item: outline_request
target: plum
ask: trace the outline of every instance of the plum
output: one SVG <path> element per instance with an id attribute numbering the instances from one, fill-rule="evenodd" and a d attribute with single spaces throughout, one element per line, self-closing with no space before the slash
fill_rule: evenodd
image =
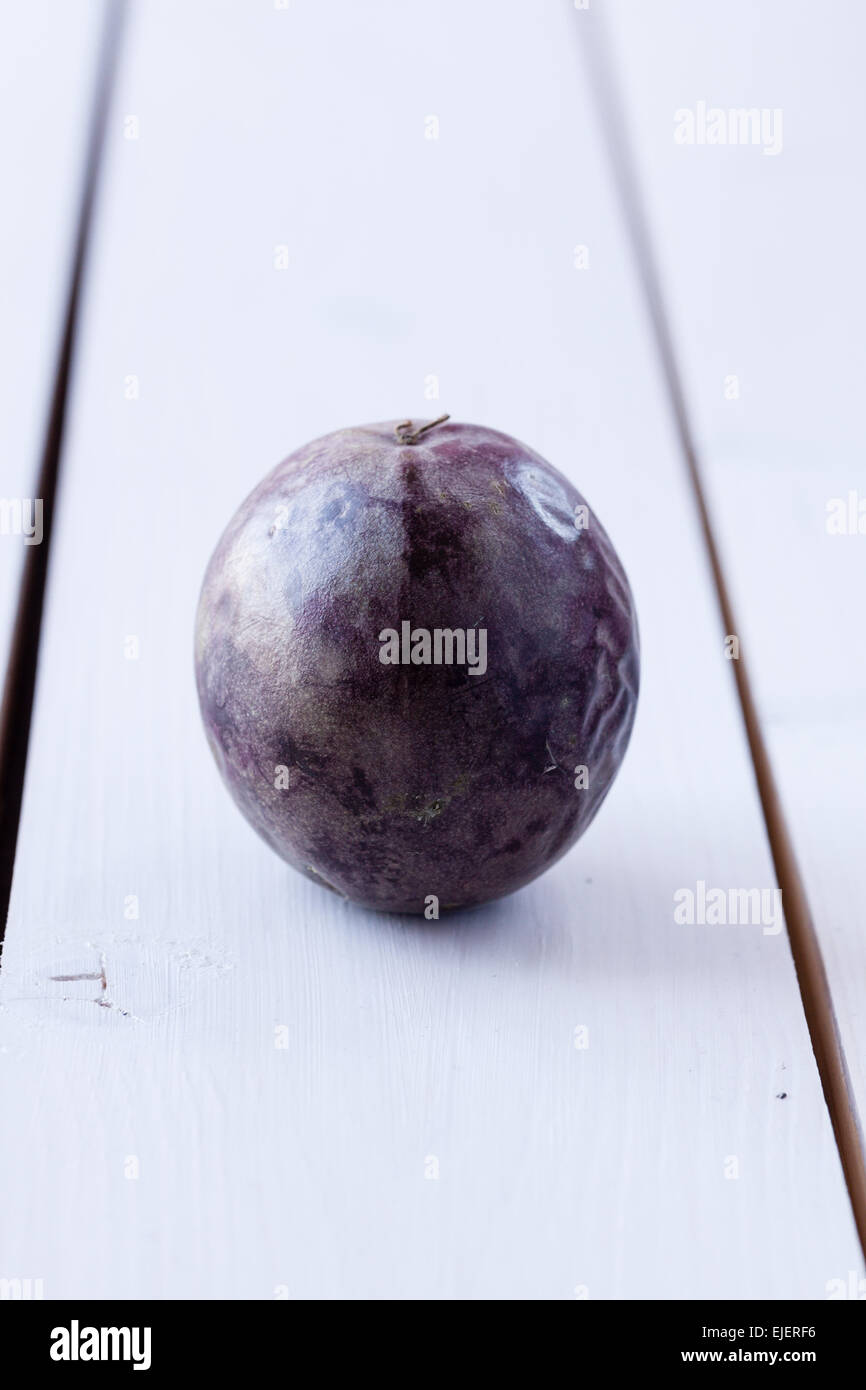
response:
<path id="1" fill-rule="evenodd" d="M 606 532 L 570 482 L 538 454 L 504 433 L 443 418 L 424 424 L 389 422 L 335 431 L 296 450 L 256 487 L 230 521 L 208 565 L 198 607 L 195 649 L 198 694 L 209 743 L 228 789 L 250 823 L 277 853 L 311 879 L 368 908 L 436 917 L 441 909 L 471 906 L 520 888 L 557 860 L 588 827 L 613 782 L 631 734 L 639 684 L 639 643 L 633 600 L 625 574 Z"/>

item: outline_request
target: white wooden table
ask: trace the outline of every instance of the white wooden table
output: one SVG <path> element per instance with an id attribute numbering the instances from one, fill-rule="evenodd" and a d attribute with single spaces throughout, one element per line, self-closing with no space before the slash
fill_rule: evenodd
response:
<path id="1" fill-rule="evenodd" d="M 854 1103 L 866 1109 L 862 847 L 866 681 L 861 616 L 866 536 L 827 536 L 826 500 L 865 485 L 860 424 L 863 199 L 854 171 L 864 106 L 858 67 L 866 20 L 855 0 L 801 4 L 591 2 L 377 0 L 373 5 L 139 0 L 127 32 L 108 131 L 72 392 L 0 991 L 1 1277 L 42 1279 L 46 1298 L 824 1298 L 859 1287 L 864 1261 L 785 930 L 675 922 L 679 888 L 775 889 L 775 873 L 705 545 L 587 68 L 604 22 L 661 267 L 664 293 L 743 649 L 821 945 Z M 192 619 L 203 568 L 225 520 L 252 485 L 297 444 L 340 425 L 445 411 L 522 437 L 574 479 L 604 519 L 632 580 L 641 624 L 644 671 L 636 731 L 617 785 L 590 832 L 554 870 L 512 898 L 431 924 L 361 912 L 292 873 L 244 825 L 221 787 L 200 727 L 191 670 Z M 3 342 L 3 496 L 27 495 L 51 365 L 101 7 L 52 3 L 4 12 L 4 139 L 21 217 L 3 225 L 2 275 L 16 291 Z M 676 143 L 674 113 L 698 104 L 783 109 L 783 150 Z M 21 557 L 1 538 L 0 644 L 5 650 Z M 24 95 L 14 54 L 38 42 L 39 59 Z"/>

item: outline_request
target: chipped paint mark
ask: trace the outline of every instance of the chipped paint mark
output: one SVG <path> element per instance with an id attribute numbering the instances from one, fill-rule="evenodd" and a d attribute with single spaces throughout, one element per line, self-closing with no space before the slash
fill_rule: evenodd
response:
<path id="1" fill-rule="evenodd" d="M 85 1006 L 76 1011 L 81 1024 L 88 1017 L 95 1023 L 92 1005 L 127 1022 L 152 1023 L 191 1007 L 208 980 L 214 981 L 232 968 L 230 958 L 209 943 L 156 939 L 145 940 L 108 935 L 90 939 L 57 937 L 54 946 L 23 953 L 20 961 L 8 959 L 0 985 L 0 1009 L 7 1016 L 36 1027 L 63 1020 L 68 1025 L 71 1005 Z M 63 991 L 55 991 L 54 984 L 67 986 Z M 99 968 L 91 964 L 95 955 Z"/>
<path id="2" fill-rule="evenodd" d="M 51 981 L 67 983 L 82 981 L 99 981 L 101 988 L 101 994 L 89 1001 L 100 1007 L 116 1011 L 123 1017 L 142 1021 L 134 1015 L 109 999 L 108 994 L 107 964 L 105 955 L 102 951 L 99 958 L 101 970 L 97 973 L 84 973 L 65 975 L 52 975 L 48 977 Z M 73 996 L 65 995 L 61 998 L 66 1002 L 82 1002 Z"/>
<path id="3" fill-rule="evenodd" d="M 104 973 L 82 973 L 73 975 L 54 975 L 47 977 L 51 980 L 57 982 L 70 982 L 90 980 L 104 980 Z"/>

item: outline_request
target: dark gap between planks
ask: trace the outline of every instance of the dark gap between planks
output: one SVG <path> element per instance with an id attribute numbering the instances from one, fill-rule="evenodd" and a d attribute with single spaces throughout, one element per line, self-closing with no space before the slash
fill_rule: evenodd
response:
<path id="1" fill-rule="evenodd" d="M 34 495 L 43 501 L 44 519 L 42 544 L 26 547 L 0 715 L 0 944 L 4 938 L 10 898 L 28 750 L 46 583 L 48 574 L 71 376 L 94 208 L 104 148 L 104 140 L 127 5 L 126 0 L 107 0 L 83 170 L 83 179 L 64 311 L 42 452 Z"/>
<path id="2" fill-rule="evenodd" d="M 785 919 L 805 1015 L 860 1240 L 866 1256 L 866 1164 L 862 1131 L 820 946 L 793 843 L 782 806 L 742 654 L 733 666 L 743 720 L 778 883 L 782 890 Z M 736 633 L 738 629 L 711 518 L 650 230 L 606 30 L 598 14 L 581 13 L 584 61 L 634 256 L 699 519 L 725 633 Z"/>

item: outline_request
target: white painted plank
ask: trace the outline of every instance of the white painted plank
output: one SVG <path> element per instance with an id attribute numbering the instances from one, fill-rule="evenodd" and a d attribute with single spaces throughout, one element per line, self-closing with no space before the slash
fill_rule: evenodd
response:
<path id="1" fill-rule="evenodd" d="M 93 0 L 49 1 L 40 5 L 5 5 L 0 12 L 0 182 L 5 212 L 0 222 L 0 302 L 3 306 L 3 330 L 0 339 L 0 498 L 3 504 L 0 514 L 0 691 L 5 672 L 26 539 L 38 544 L 42 529 L 34 495 L 41 446 L 48 410 L 69 270 L 102 7 Z"/>
<path id="2" fill-rule="evenodd" d="M 866 36 L 866 11 L 854 0 L 835 0 L 817 16 L 810 4 L 773 0 L 758 7 L 741 0 L 721 8 L 668 0 L 651 8 L 616 0 L 616 46 L 627 76 L 633 120 L 683 365 L 751 678 L 822 947 L 860 1118 L 866 1115 L 866 1013 L 862 942 L 866 901 L 859 864 L 866 820 L 866 663 L 862 611 L 866 580 L 866 476 L 862 404 L 865 363 L 866 278 L 861 267 L 866 217 L 861 171 L 866 99 L 860 67 Z M 710 107 L 771 109 L 782 141 L 780 153 L 765 155 L 761 145 L 685 146 L 674 143 L 674 111 Z M 828 533 L 831 503 L 838 498 L 845 517 L 851 492 L 864 509 L 863 532 Z"/>
<path id="3" fill-rule="evenodd" d="M 827 1280 L 855 1260 L 855 1238 L 783 933 L 675 925 L 673 891 L 697 883 L 769 887 L 772 874 L 694 521 L 572 42 L 573 12 L 516 3 L 352 6 L 265 8 L 152 2 L 137 13 L 118 106 L 140 116 L 141 140 L 125 143 L 115 122 L 68 456 L 68 493 L 50 602 L 3 978 L 2 1106 L 9 1140 L 0 1155 L 0 1185 L 16 1194 L 0 1237 L 3 1267 L 43 1277 L 49 1296 L 574 1297 L 822 1296 Z M 361 913 L 291 873 L 242 824 L 219 784 L 199 725 L 191 674 L 191 627 L 201 572 L 220 528 L 245 491 L 296 443 L 347 422 L 432 413 L 424 381 L 439 376 L 440 407 L 521 436 L 576 478 L 610 529 L 635 587 L 644 643 L 644 683 L 635 736 L 618 784 L 586 840 L 539 883 L 479 912 L 428 924 Z M 590 246 L 590 270 L 573 269 L 574 245 Z M 108 981 L 55 982 L 49 976 L 100 973 Z M 273 269 L 278 245 L 288 245 L 288 270 Z M 428 116 L 439 117 L 439 140 L 424 139 Z M 139 659 L 123 659 L 128 636 L 139 638 Z"/>

